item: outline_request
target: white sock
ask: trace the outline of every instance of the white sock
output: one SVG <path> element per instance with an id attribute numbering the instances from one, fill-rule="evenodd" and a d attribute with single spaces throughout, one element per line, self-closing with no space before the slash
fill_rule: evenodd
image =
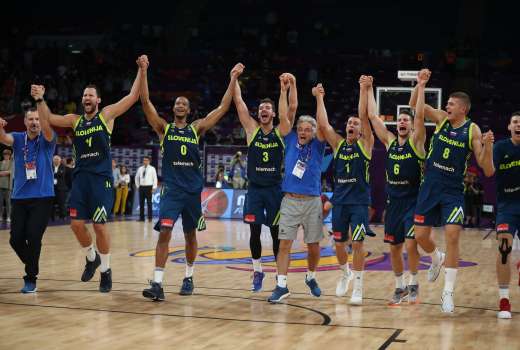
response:
<path id="1" fill-rule="evenodd" d="M 309 281 L 316 278 L 316 272 L 314 271 L 307 271 L 306 276 L 306 280 Z"/>
<path id="2" fill-rule="evenodd" d="M 404 274 L 402 273 L 398 274 L 395 274 L 395 281 L 396 289 L 404 289 Z"/>
<path id="3" fill-rule="evenodd" d="M 358 287 L 361 288 L 362 288 L 363 282 L 363 271 L 360 271 L 352 270 L 354 275 L 354 288 Z"/>
<path id="4" fill-rule="evenodd" d="M 344 274 L 344 275 L 348 275 L 350 271 L 349 264 L 347 263 L 343 265 L 340 265 L 340 268 Z"/>
<path id="5" fill-rule="evenodd" d="M 100 267 L 100 272 L 106 272 L 110 267 L 110 253 L 106 254 L 102 254 L 100 253 L 101 264 Z"/>
<path id="6" fill-rule="evenodd" d="M 444 291 L 451 292 L 455 291 L 454 290 L 454 286 L 456 281 L 457 269 L 455 268 L 445 268 L 445 280 Z"/>
<path id="7" fill-rule="evenodd" d="M 188 278 L 193 276 L 194 266 L 193 264 L 191 265 L 190 266 L 187 262 L 186 264 L 185 277 Z"/>
<path id="8" fill-rule="evenodd" d="M 286 288 L 287 286 L 287 276 L 285 275 L 278 275 L 277 278 L 277 284 L 279 287 Z"/>
<path id="9" fill-rule="evenodd" d="M 83 248 L 84 252 L 85 250 L 86 257 L 88 261 L 92 262 L 94 261 L 96 256 L 96 253 L 93 242 L 90 246 L 86 247 Z"/>
<path id="10" fill-rule="evenodd" d="M 252 259 L 253 269 L 256 272 L 262 272 L 262 270 L 261 259 Z"/>
<path id="11" fill-rule="evenodd" d="M 429 253 L 428 255 L 431 257 L 433 265 L 434 264 L 439 264 L 440 262 L 440 252 L 437 247 L 436 247 L 433 252 Z"/>
<path id="12" fill-rule="evenodd" d="M 164 268 L 159 267 L 155 267 L 154 272 L 153 282 L 159 283 L 162 284 L 164 273 Z"/>
<path id="13" fill-rule="evenodd" d="M 499 287 L 499 295 L 500 299 L 504 298 L 509 299 L 509 286 L 504 286 L 506 287 L 500 286 Z"/>
<path id="14" fill-rule="evenodd" d="M 417 276 L 418 275 L 416 271 L 415 273 L 410 272 L 409 281 L 409 285 L 418 285 Z"/>

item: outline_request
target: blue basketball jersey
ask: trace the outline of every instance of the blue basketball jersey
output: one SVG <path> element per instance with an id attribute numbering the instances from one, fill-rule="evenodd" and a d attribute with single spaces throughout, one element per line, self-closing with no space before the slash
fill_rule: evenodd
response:
<path id="1" fill-rule="evenodd" d="M 249 183 L 258 186 L 265 187 L 280 184 L 282 179 L 282 164 L 284 157 L 284 143 L 278 129 L 274 127 L 269 133 L 265 134 L 259 126 L 255 132 L 248 146 L 247 172 Z"/>
<path id="2" fill-rule="evenodd" d="M 419 155 L 414 145 L 411 137 L 402 145 L 400 145 L 397 138 L 391 143 L 387 151 L 386 168 L 386 186 L 388 197 L 399 198 L 417 196 L 422 179 L 424 166 L 424 161 L 425 157 Z"/>
<path id="3" fill-rule="evenodd" d="M 464 188 L 463 181 L 467 167 L 467 163 L 471 155 L 472 149 L 472 131 L 474 123 L 468 118 L 463 125 L 457 128 L 453 128 L 447 118 L 436 128 L 430 142 L 430 148 L 426 162 L 425 177 L 425 181 L 432 180 L 436 180 L 441 182 L 448 188 L 462 192 Z"/>
<path id="4" fill-rule="evenodd" d="M 333 196 L 331 200 L 333 204 L 337 205 L 342 204 L 347 204 L 370 205 L 369 165 L 371 158 L 364 149 L 360 140 L 353 144 L 348 144 L 344 138 L 339 144 L 335 151 L 333 163 L 334 165 L 334 187 Z"/>
<path id="5" fill-rule="evenodd" d="M 93 118 L 89 120 L 82 114 L 73 127 L 74 131 L 73 151 L 75 162 L 74 174 L 78 172 L 87 172 L 112 178 L 112 160 L 110 151 L 111 141 L 111 133 L 101 113 L 97 113 Z"/>
<path id="6" fill-rule="evenodd" d="M 163 180 L 168 186 L 179 188 L 187 192 L 192 193 L 201 192 L 203 187 L 203 179 L 201 169 L 201 162 L 199 150 L 199 139 L 196 131 L 192 124 L 188 125 L 183 128 L 179 128 L 173 123 L 169 123 L 166 127 L 164 136 L 161 142 L 162 162 L 162 170 Z"/>
<path id="7" fill-rule="evenodd" d="M 515 145 L 509 137 L 494 144 L 493 157 L 496 175 L 496 180 L 497 202 L 498 210 L 515 214 L 520 214 L 520 145 Z"/>

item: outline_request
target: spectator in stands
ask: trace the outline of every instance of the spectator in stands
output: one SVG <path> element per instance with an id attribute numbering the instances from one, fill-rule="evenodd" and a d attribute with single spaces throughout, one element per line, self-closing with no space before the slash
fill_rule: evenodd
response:
<path id="1" fill-rule="evenodd" d="M 10 201 L 12 185 L 13 172 L 13 168 L 12 166 L 13 162 L 11 156 L 13 152 L 9 149 L 4 149 L 3 153 L 3 159 L 0 163 L 0 219 L 3 219 L 4 207 L 6 211 L 6 221 L 10 222 L 11 203 Z"/>
<path id="2" fill-rule="evenodd" d="M 150 164 L 150 158 L 146 156 L 143 159 L 143 165 L 140 167 L 138 169 L 135 176 L 135 182 L 136 188 L 139 192 L 140 214 L 139 221 L 144 221 L 144 205 L 146 200 L 147 204 L 147 208 L 148 220 L 151 221 L 152 219 L 152 193 L 157 187 L 157 177 L 155 168 Z"/>
<path id="3" fill-rule="evenodd" d="M 130 176 L 128 173 L 126 166 L 122 165 L 120 168 L 120 172 L 118 178 L 114 180 L 114 185 L 116 189 L 116 197 L 113 211 L 114 215 L 119 215 L 117 214 L 125 215 L 126 209 L 126 203 L 128 195 L 130 180 Z"/>
<path id="4" fill-rule="evenodd" d="M 58 210 L 58 216 L 60 219 L 64 219 L 66 215 L 66 199 L 68 190 L 67 181 L 67 171 L 65 166 L 61 162 L 61 157 L 56 154 L 53 158 L 54 187 L 54 194 L 53 209 L 51 213 L 51 220 L 54 221 L 55 220 L 56 210 Z"/>
<path id="5" fill-rule="evenodd" d="M 246 166 L 245 162 L 241 159 L 242 155 L 242 152 L 238 151 L 233 157 L 231 161 L 230 168 L 230 175 L 232 182 L 233 189 L 244 189 L 246 182 Z"/>
<path id="6" fill-rule="evenodd" d="M 478 179 L 477 171 L 474 167 L 470 167 L 468 170 L 464 179 L 464 194 L 465 208 L 464 210 L 466 215 L 465 220 L 465 227 L 478 227 L 480 224 L 481 210 L 483 202 L 483 187 L 480 183 Z"/>

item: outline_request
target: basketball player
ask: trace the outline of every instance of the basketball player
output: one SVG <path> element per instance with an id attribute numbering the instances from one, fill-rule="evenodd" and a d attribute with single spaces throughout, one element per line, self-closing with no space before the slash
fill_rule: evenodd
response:
<path id="1" fill-rule="evenodd" d="M 520 110 L 512 114 L 508 127 L 511 134 L 511 138 L 500 140 L 494 145 L 493 156 L 494 166 L 491 173 L 485 173 L 486 176 L 491 176 L 496 173 L 497 208 L 496 225 L 498 248 L 496 263 L 497 276 L 499 291 L 499 306 L 500 310 L 497 316 L 501 319 L 507 319 L 511 318 L 511 305 L 509 301 L 509 287 L 511 276 L 510 264 L 512 247 L 514 237 L 520 228 Z"/>
<path id="2" fill-rule="evenodd" d="M 344 296 L 347 292 L 349 283 L 354 278 L 354 288 L 349 303 L 353 305 L 362 305 L 362 288 L 364 264 L 364 256 L 363 243 L 368 225 L 368 210 L 370 193 L 369 176 L 369 167 L 374 143 L 374 139 L 367 113 L 368 98 L 373 98 L 372 83 L 372 77 L 362 75 L 359 80 L 360 86 L 360 92 L 358 109 L 360 117 L 354 116 L 348 118 L 346 128 L 346 138 L 339 135 L 329 123 L 324 101 L 325 90 L 320 83 L 315 89 L 315 94 L 318 106 L 317 117 L 322 131 L 327 141 L 334 151 L 334 190 L 332 200 L 332 226 L 336 248 L 336 254 L 342 273 L 336 288 L 336 296 Z M 346 250 L 346 243 L 349 239 L 349 227 L 351 228 L 353 257 L 353 271 L 350 270 L 348 263 L 348 254 Z"/>
<path id="3" fill-rule="evenodd" d="M 463 92 L 454 92 L 449 97 L 445 110 L 435 109 L 425 103 L 425 116 L 436 123 L 436 129 L 430 143 L 430 148 L 427 156 L 424 179 L 419 191 L 414 219 L 416 240 L 423 250 L 431 257 L 432 261 L 428 274 L 428 279 L 431 283 L 436 280 L 440 272 L 441 267 L 445 264 L 445 283 L 441 299 L 441 310 L 446 313 L 454 313 L 453 294 L 457 271 L 459 255 L 459 238 L 464 219 L 464 206 L 463 179 L 466 171 L 468 159 L 473 151 L 478 165 L 488 172 L 492 171 L 492 147 L 491 136 L 489 132 L 483 137 L 479 127 L 467 117 L 471 104 L 469 96 Z M 447 254 L 439 251 L 430 235 L 432 226 L 440 220 L 445 229 Z M 422 86 L 426 84 L 430 76 L 428 70 L 422 70 L 417 79 L 421 80 L 413 91 L 410 101 L 411 107 L 415 109 L 419 92 L 425 94 Z"/>
<path id="4" fill-rule="evenodd" d="M 115 119 L 127 111 L 139 98 L 140 82 L 144 74 L 143 63 L 144 56 L 140 56 L 137 61 L 139 68 L 136 78 L 129 94 L 116 103 L 105 107 L 100 111 L 101 97 L 98 88 L 94 85 L 89 85 L 85 88 L 82 99 L 84 115 L 68 114 L 64 116 L 52 114 L 44 101 L 38 104 L 38 112 L 48 117 L 51 125 L 56 127 L 73 128 L 75 136 L 73 142 L 75 160 L 70 201 L 70 207 L 71 227 L 86 255 L 86 264 L 81 278 L 83 282 L 90 281 L 99 265 L 101 276 L 99 288 L 100 292 L 110 292 L 112 285 L 112 281 L 110 265 L 110 237 L 105 226 L 109 214 L 114 204 L 112 164 L 110 150 L 110 141 Z M 85 224 L 85 220 L 92 220 L 96 241 L 97 253 Z"/>
<path id="5" fill-rule="evenodd" d="M 262 224 L 269 227 L 273 243 L 273 252 L 276 259 L 279 247 L 278 230 L 278 223 L 280 216 L 280 204 L 283 196 L 281 191 L 282 171 L 282 163 L 284 155 L 284 146 L 283 138 L 293 127 L 297 104 L 296 78 L 291 74 L 285 73 L 280 76 L 280 85 L 279 112 L 287 114 L 279 119 L 289 123 L 281 124 L 277 127 L 273 127 L 273 119 L 276 115 L 274 102 L 267 98 L 261 100 L 258 109 L 258 121 L 251 117 L 245 103 L 242 98 L 239 83 L 235 88 L 234 99 L 240 121 L 246 133 L 248 148 L 247 174 L 249 181 L 244 208 L 244 222 L 250 225 L 250 246 L 253 268 L 253 280 L 251 290 L 256 293 L 262 291 L 262 283 L 265 275 L 262 270 L 261 260 L 262 248 L 260 237 Z M 287 105 L 287 93 L 289 89 L 289 105 Z"/>
<path id="6" fill-rule="evenodd" d="M 423 172 L 425 156 L 425 150 L 424 146 L 426 135 L 424 123 L 424 91 L 426 80 L 418 78 L 419 88 L 415 119 L 407 112 L 401 112 L 397 119 L 397 136 L 387 129 L 383 121 L 376 115 L 375 104 L 369 103 L 368 112 L 371 123 L 378 138 L 384 145 L 387 151 L 386 168 L 386 180 L 387 202 L 384 221 L 385 227 L 385 234 L 384 241 L 390 245 L 390 254 L 392 267 L 395 277 L 395 290 L 389 304 L 398 306 L 406 297 L 411 304 L 417 301 L 419 287 L 417 279 L 417 275 L 420 256 L 417 249 L 417 243 L 414 238 L 414 227 L 413 222 L 416 203 Z M 405 285 L 404 277 L 403 244 L 406 245 L 410 275 L 408 286 Z"/>
<path id="7" fill-rule="evenodd" d="M 191 295 L 194 289 L 193 276 L 194 263 L 197 251 L 196 229 L 200 231 L 206 228 L 201 209 L 201 194 L 203 187 L 203 179 L 201 171 L 201 162 L 199 150 L 199 138 L 223 117 L 228 110 L 232 101 L 233 93 L 238 76 L 242 73 L 244 66 L 239 63 L 232 70 L 230 76 L 230 82 L 219 106 L 208 114 L 205 118 L 196 120 L 189 124 L 187 118 L 190 113 L 190 103 L 186 97 L 181 96 L 176 99 L 173 108 L 174 120 L 170 123 L 159 116 L 149 97 L 146 69 L 141 90 L 141 101 L 148 121 L 161 140 L 163 185 L 161 195 L 159 221 L 156 226 L 156 230 L 160 230 L 159 238 L 156 246 L 155 263 L 153 279 L 150 283 L 150 288 L 144 289 L 142 293 L 144 297 L 157 301 L 165 300 L 162 285 L 165 265 L 169 254 L 169 244 L 173 227 L 178 217 L 182 214 L 182 225 L 185 239 L 186 271 L 180 291 L 180 295 Z"/>

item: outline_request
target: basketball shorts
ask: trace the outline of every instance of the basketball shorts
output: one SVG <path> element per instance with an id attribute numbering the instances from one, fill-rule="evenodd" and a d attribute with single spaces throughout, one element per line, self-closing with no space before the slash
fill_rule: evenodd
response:
<path id="1" fill-rule="evenodd" d="M 78 172 L 73 176 L 72 187 L 70 197 L 69 211 L 71 219 L 84 220 L 91 220 L 97 224 L 102 224 L 106 222 L 111 214 L 114 201 L 113 178 L 86 172 Z"/>
<path id="2" fill-rule="evenodd" d="M 243 215 L 244 222 L 250 224 L 263 224 L 267 226 L 277 226 L 280 219 L 280 206 L 283 196 L 280 185 L 274 185 L 276 186 L 262 187 L 257 187 L 249 186 L 245 199 Z"/>
<path id="3" fill-rule="evenodd" d="M 332 229 L 335 242 L 346 242 L 349 237 L 349 227 L 352 234 L 352 241 L 356 241 L 360 242 L 364 240 L 368 226 L 368 205 L 335 204 L 332 209 Z"/>
<path id="4" fill-rule="evenodd" d="M 160 200 L 159 220 L 153 228 L 158 231 L 162 229 L 172 229 L 180 215 L 182 218 L 182 226 L 184 232 L 189 232 L 195 229 L 199 231 L 205 230 L 206 228 L 205 220 L 201 208 L 201 192 L 191 193 L 187 192 L 181 189 L 171 187 L 171 186 L 163 183 Z"/>
<path id="5" fill-rule="evenodd" d="M 385 242 L 393 245 L 401 244 L 407 239 L 415 239 L 414 230 L 414 215 L 417 201 L 416 197 L 408 198 L 392 198 L 388 197 L 385 214 L 384 225 L 385 234 L 384 239 Z"/>
<path id="6" fill-rule="evenodd" d="M 464 196 L 463 192 L 454 190 L 443 185 L 442 182 L 425 180 L 422 184 L 420 188 L 415 211 L 414 224 L 420 226 L 434 226 L 439 223 L 442 225 L 458 225 L 462 226 L 464 222 Z"/>

